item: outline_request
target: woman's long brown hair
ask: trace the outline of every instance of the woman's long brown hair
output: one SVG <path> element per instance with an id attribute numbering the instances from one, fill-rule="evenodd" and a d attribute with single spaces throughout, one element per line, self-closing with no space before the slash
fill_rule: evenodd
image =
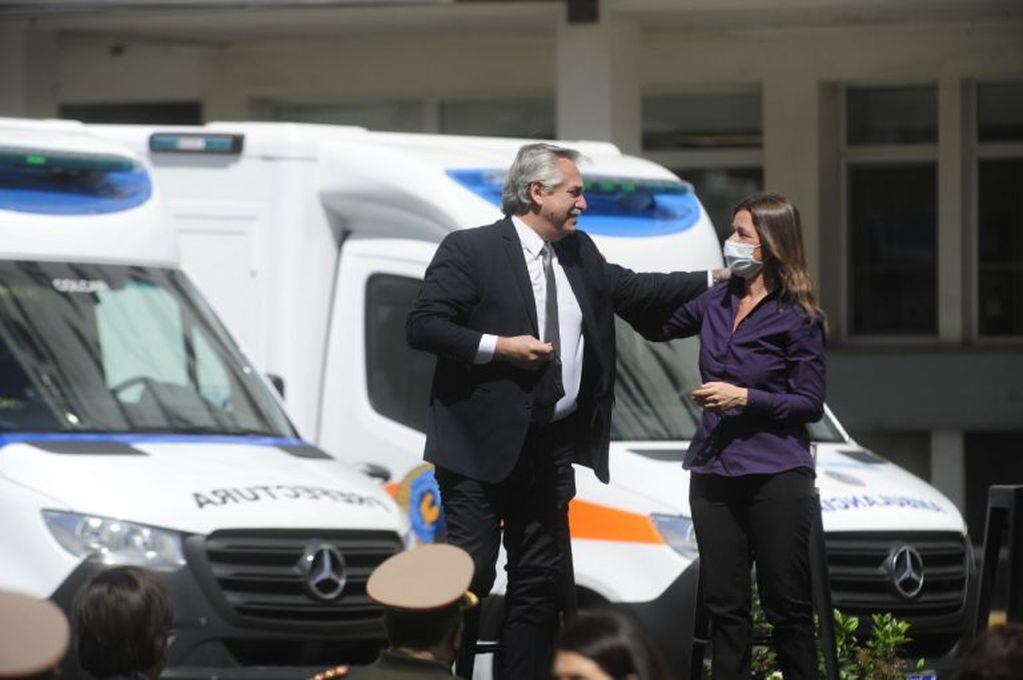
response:
<path id="1" fill-rule="evenodd" d="M 790 200 L 780 194 L 762 194 L 745 199 L 733 210 L 733 215 L 744 210 L 749 212 L 761 243 L 761 250 L 765 271 L 780 288 L 781 299 L 798 305 L 805 313 L 808 319 L 821 323 L 826 331 L 827 325 L 825 315 L 816 302 L 813 290 L 813 283 L 806 266 L 799 212 Z"/>

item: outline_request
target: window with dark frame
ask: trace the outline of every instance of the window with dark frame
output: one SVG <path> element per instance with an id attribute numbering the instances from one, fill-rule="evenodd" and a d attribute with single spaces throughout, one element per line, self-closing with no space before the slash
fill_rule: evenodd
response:
<path id="1" fill-rule="evenodd" d="M 758 88 L 737 91 L 654 94 L 645 95 L 642 100 L 642 135 L 644 156 L 671 169 L 679 178 L 692 183 L 722 242 L 731 234 L 732 210 L 742 199 L 764 191 L 762 163 L 762 95 Z"/>
<path id="2" fill-rule="evenodd" d="M 849 334 L 856 336 L 934 336 L 938 331 L 937 296 L 937 89 L 933 86 L 900 87 L 848 87 L 845 92 L 844 162 L 848 268 L 847 289 Z"/>
<path id="3" fill-rule="evenodd" d="M 320 104 L 273 104 L 271 110 L 271 114 L 274 120 L 286 122 L 358 126 L 373 130 L 400 132 L 422 132 L 425 124 L 425 104 L 420 101 L 381 101 Z"/>
<path id="4" fill-rule="evenodd" d="M 555 138 L 555 105 L 553 97 L 504 97 L 504 98 L 344 102 L 316 104 L 270 104 L 270 114 L 274 120 L 294 122 L 361 126 L 371 130 L 401 132 L 438 132 L 443 134 L 550 139 Z"/>
<path id="5" fill-rule="evenodd" d="M 879 335 L 898 333 L 928 335 L 937 330 L 937 292 L 936 167 L 934 163 L 858 163 L 848 165 L 849 222 L 852 227 L 849 240 L 851 311 L 851 328 L 858 334 Z"/>
<path id="6" fill-rule="evenodd" d="M 699 198 L 714 226 L 719 240 L 723 243 L 732 233 L 731 222 L 735 206 L 747 197 L 763 192 L 763 171 L 761 167 L 691 168 L 669 168 L 680 178 L 693 184 Z"/>
<path id="7" fill-rule="evenodd" d="M 138 124 L 161 125 L 198 125 L 203 123 L 202 106 L 199 101 L 173 101 L 168 102 L 99 103 L 81 104 L 62 104 L 59 108 L 59 117 L 94 124 Z"/>
<path id="8" fill-rule="evenodd" d="M 439 104 L 440 132 L 444 134 L 550 139 L 555 138 L 555 103 L 553 98 L 547 97 L 532 98 L 467 100 L 443 100 Z"/>
<path id="9" fill-rule="evenodd" d="M 976 91 L 977 131 L 977 334 L 984 337 L 1023 337 L 1023 82 L 1004 83 L 978 83 Z"/>
<path id="10" fill-rule="evenodd" d="M 738 92 L 714 93 L 687 93 L 644 96 L 642 100 L 642 137 L 644 150 L 746 148 L 759 148 L 762 144 L 761 94 L 758 90 Z"/>

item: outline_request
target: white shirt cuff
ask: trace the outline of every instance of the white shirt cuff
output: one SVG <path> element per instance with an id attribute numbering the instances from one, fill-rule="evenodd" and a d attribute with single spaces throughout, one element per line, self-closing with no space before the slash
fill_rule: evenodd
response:
<path id="1" fill-rule="evenodd" d="M 708 270 L 707 273 L 707 283 L 708 289 L 713 287 L 714 285 L 713 274 L 712 270 Z"/>
<path id="2" fill-rule="evenodd" d="M 490 334 L 482 334 L 474 362 L 474 364 L 483 364 L 491 362 L 496 351 L 497 339 L 498 336 Z"/>

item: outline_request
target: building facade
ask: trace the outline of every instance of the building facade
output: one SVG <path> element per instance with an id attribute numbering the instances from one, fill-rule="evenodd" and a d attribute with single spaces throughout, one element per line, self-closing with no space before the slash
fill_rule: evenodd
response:
<path id="1" fill-rule="evenodd" d="M 600 2 L 268 2 L 242 9 L 229 2 L 120 4 L 111 0 L 0 10 L 0 114 L 113 122 L 197 122 L 217 120 L 283 120 L 359 124 L 375 129 L 606 140 L 665 165 L 695 185 L 724 237 L 733 204 L 745 195 L 762 189 L 789 195 L 801 209 L 810 264 L 830 320 L 828 401 L 855 438 L 934 483 L 965 510 L 975 537 L 982 529 L 987 484 L 1023 482 L 1023 4 L 1013 0 L 608 0 Z"/>

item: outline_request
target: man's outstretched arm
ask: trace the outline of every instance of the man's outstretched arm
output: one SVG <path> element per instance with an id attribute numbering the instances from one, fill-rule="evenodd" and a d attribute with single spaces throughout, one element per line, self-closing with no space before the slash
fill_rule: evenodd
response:
<path id="1" fill-rule="evenodd" d="M 643 336 L 650 340 L 658 339 L 664 324 L 679 307 L 705 292 L 713 281 L 714 272 L 637 273 L 617 265 L 607 263 L 605 268 L 615 312 Z"/>

